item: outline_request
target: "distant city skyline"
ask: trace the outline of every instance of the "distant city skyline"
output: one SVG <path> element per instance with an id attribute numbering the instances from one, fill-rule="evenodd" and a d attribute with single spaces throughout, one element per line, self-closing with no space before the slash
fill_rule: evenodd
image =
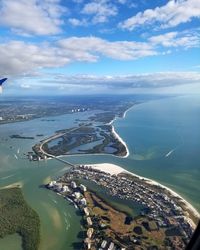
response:
<path id="1" fill-rule="evenodd" d="M 9 77 L 3 95 L 60 94 L 129 94 L 133 93 L 148 94 L 200 94 L 200 62 L 199 58 L 200 50 L 200 1 L 190 0 L 165 1 L 161 0 L 150 1 L 144 0 L 139 1 L 125 0 L 95 0 L 91 1 L 79 0 L 62 1 L 58 0 L 28 0 L 0 0 L 0 51 L 1 55 L 0 64 L 0 78 Z"/>

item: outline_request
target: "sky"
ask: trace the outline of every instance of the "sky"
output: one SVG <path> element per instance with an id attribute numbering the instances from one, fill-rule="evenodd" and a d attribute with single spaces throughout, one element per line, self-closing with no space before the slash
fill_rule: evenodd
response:
<path id="1" fill-rule="evenodd" d="M 9 77 L 1 95 L 49 95 L 56 94 L 60 95 L 87 94 L 153 94 L 200 94 L 200 0 L 90 0 L 0 0 L 0 78 Z"/>

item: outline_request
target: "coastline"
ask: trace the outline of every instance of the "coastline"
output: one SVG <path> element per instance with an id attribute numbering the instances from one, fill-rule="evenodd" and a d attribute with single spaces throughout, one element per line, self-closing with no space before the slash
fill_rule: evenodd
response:
<path id="1" fill-rule="evenodd" d="M 90 165 L 93 169 L 97 169 L 99 170 L 110 174 L 113 175 L 123 174 L 123 173 L 131 175 L 136 177 L 145 181 L 149 184 L 151 185 L 155 185 L 164 189 L 170 193 L 173 196 L 180 199 L 187 211 L 189 210 L 194 216 L 200 219 L 200 215 L 196 209 L 186 200 L 180 195 L 170 188 L 158 182 L 148 178 L 137 175 L 131 172 L 126 170 L 118 165 L 107 163 L 101 163 L 99 164 L 90 164 L 89 167 Z M 189 216 L 185 216 L 185 217 L 190 225 L 191 225 L 193 229 L 195 229 L 197 225 L 194 222 Z"/>
<path id="2" fill-rule="evenodd" d="M 127 158 L 128 157 L 130 153 L 128 147 L 126 143 L 119 135 L 115 130 L 113 123 L 118 118 L 124 119 L 126 116 L 127 112 L 133 108 L 133 106 L 129 108 L 124 112 L 122 117 L 117 117 L 115 116 L 113 120 L 112 120 L 108 123 L 104 124 L 106 125 L 110 125 L 111 127 L 111 132 L 116 139 L 125 147 L 126 151 L 126 155 L 122 156 L 111 154 L 104 153 L 100 153 L 78 154 L 68 154 L 60 155 L 56 156 L 56 158 L 71 156 L 84 155 L 111 155 L 115 157 L 123 158 Z M 49 156 L 51 158 L 45 159 L 48 160 L 52 158 L 55 158 L 55 156 L 49 154 L 45 152 L 42 148 L 42 145 L 43 144 L 50 139 L 49 138 L 45 139 L 44 138 L 43 142 L 40 146 L 40 150 L 45 154 Z M 50 137 L 53 138 L 53 137 L 56 138 L 62 136 L 62 132 L 60 135 L 56 134 Z M 65 134 L 64 132 L 63 134 Z"/>
<path id="3" fill-rule="evenodd" d="M 124 145 L 124 146 L 126 149 L 126 155 L 124 156 L 119 156 L 122 158 L 127 158 L 129 155 L 130 154 L 129 151 L 127 144 L 125 142 L 119 135 L 115 130 L 114 126 L 112 125 L 111 124 L 112 128 L 112 133 L 115 138 L 123 145 Z"/>
<path id="4" fill-rule="evenodd" d="M 121 158 L 126 158 L 128 157 L 130 153 L 128 147 L 126 143 L 115 130 L 113 123 L 118 119 L 116 118 L 119 118 L 124 119 L 126 116 L 127 112 L 131 110 L 134 106 L 135 105 L 133 105 L 124 112 L 122 117 L 116 117 L 115 115 L 115 118 L 105 125 L 111 125 L 112 129 L 112 132 L 115 138 L 122 144 L 123 144 L 126 149 L 126 155 L 124 156 L 117 156 Z"/>

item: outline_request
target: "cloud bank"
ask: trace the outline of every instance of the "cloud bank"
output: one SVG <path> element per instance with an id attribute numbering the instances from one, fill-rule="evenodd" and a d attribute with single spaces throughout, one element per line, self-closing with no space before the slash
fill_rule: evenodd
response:
<path id="1" fill-rule="evenodd" d="M 189 22 L 193 18 L 200 18 L 200 1 L 196 0 L 171 0 L 165 5 L 161 7 L 157 7 L 154 9 L 148 9 L 143 12 L 139 12 L 135 15 L 125 20 L 119 24 L 120 27 L 127 30 L 131 31 L 139 27 L 146 25 L 152 25 L 157 24 L 157 26 L 160 26 L 160 29 L 175 27 L 183 23 Z"/>

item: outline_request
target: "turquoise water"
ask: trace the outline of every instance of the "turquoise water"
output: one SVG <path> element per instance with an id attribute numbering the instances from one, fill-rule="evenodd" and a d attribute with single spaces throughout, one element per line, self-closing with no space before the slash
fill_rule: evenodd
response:
<path id="1" fill-rule="evenodd" d="M 126 141 L 129 148 L 130 154 L 128 158 L 121 158 L 108 155 L 88 155 L 65 157 L 70 161 L 74 163 L 100 163 L 107 162 L 117 164 L 137 174 L 154 179 L 172 188 L 184 197 L 190 202 L 200 211 L 200 187 L 199 183 L 200 177 L 200 97 L 177 97 L 152 101 L 134 106 L 127 114 L 125 119 L 117 119 L 114 123 L 116 130 L 122 138 Z M 31 150 L 32 145 L 33 145 L 44 137 L 36 137 L 36 134 L 44 134 L 44 136 L 49 136 L 57 130 L 72 127 L 76 124 L 76 119 L 85 119 L 91 115 L 91 111 L 86 113 L 79 113 L 54 117 L 55 121 L 42 121 L 39 119 L 20 123 L 0 125 L 0 187 L 16 183 L 20 183 L 23 187 L 23 192 L 27 201 L 39 214 L 41 221 L 41 242 L 40 249 L 43 250 L 59 249 L 57 250 L 74 249 L 73 243 L 80 241 L 78 234 L 81 229 L 80 224 L 80 218 L 73 206 L 57 195 L 47 190 L 40 187 L 40 185 L 47 182 L 52 178 L 61 175 L 68 167 L 55 160 L 51 160 L 40 162 L 30 162 L 25 158 L 24 154 Z M 16 244 L 16 249 L 20 249 L 20 240 L 15 236 L 0 240 L 0 249 L 10 249 L 10 244 Z M 34 140 L 9 139 L 9 135 L 18 134 L 26 136 L 35 136 Z"/>

